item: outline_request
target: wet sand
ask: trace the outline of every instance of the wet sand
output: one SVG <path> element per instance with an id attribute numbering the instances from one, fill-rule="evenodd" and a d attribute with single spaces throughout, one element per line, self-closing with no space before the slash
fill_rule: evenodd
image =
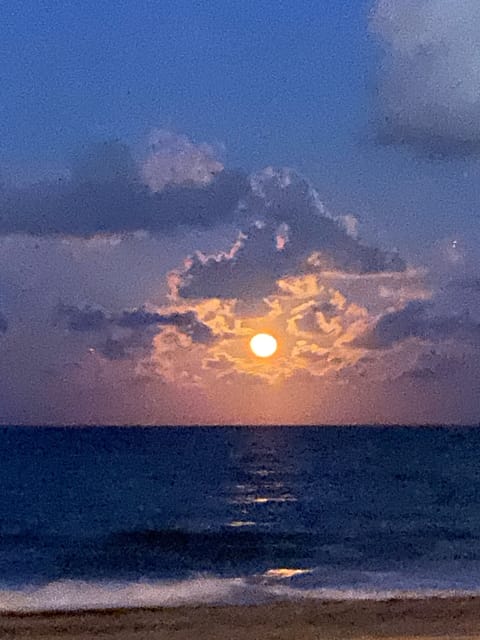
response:
<path id="1" fill-rule="evenodd" d="M 37 640 L 88 640 L 93 639 L 110 640 L 307 640 L 389 638 L 411 639 L 415 638 L 430 639 L 436 638 L 475 639 L 480 640 L 480 598 L 460 598 L 415 600 L 326 602 L 314 601 L 286 602 L 255 606 L 197 606 L 150 609 L 122 609 L 81 612 L 20 614 L 0 614 L 0 639 L 5 640 L 14 639 Z"/>

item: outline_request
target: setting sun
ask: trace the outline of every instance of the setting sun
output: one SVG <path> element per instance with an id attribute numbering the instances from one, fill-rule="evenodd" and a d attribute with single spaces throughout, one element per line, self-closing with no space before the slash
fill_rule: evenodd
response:
<path id="1" fill-rule="evenodd" d="M 277 348 L 277 340 L 270 334 L 261 333 L 254 336 L 250 341 L 250 347 L 253 353 L 257 356 L 263 358 L 267 358 L 271 356 L 276 352 Z"/>

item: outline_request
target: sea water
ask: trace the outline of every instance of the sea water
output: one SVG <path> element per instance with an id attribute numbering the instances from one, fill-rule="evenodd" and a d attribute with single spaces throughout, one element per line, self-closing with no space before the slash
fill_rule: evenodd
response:
<path id="1" fill-rule="evenodd" d="M 274 427 L 50 428 L 13 426 L 0 429 L 0 610 L 64 609 L 89 607 L 175 605 L 188 603 L 257 602 L 280 598 L 375 598 L 480 592 L 480 430 L 474 428 L 350 427 Z"/>

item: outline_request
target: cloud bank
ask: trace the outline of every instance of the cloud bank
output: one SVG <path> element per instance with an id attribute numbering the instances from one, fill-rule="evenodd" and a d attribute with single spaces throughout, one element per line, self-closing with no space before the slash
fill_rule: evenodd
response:
<path id="1" fill-rule="evenodd" d="M 28 234 L 40 236 L 69 236 L 90 237 L 99 234 L 127 233 L 141 230 L 153 232 L 173 233 L 180 228 L 195 229 L 208 229 L 218 225 L 231 223 L 234 218 L 238 201 L 246 192 L 248 187 L 245 174 L 235 171 L 223 170 L 223 165 L 213 158 L 213 149 L 207 145 L 194 145 L 184 136 L 156 132 L 156 142 L 150 145 L 146 156 L 135 161 L 128 147 L 116 140 L 92 146 L 80 153 L 72 164 L 69 178 L 23 186 L 4 186 L 0 190 L 0 234 Z"/>
<path id="2" fill-rule="evenodd" d="M 428 343 L 437 343 L 449 340 L 458 340 L 464 343 L 480 346 L 480 323 L 472 318 L 467 314 L 440 315 L 432 309 L 432 305 L 417 301 L 413 301 L 406 305 L 403 309 L 383 315 L 368 334 L 356 341 L 357 345 L 372 349 L 385 349 L 410 338 L 417 338 Z"/>

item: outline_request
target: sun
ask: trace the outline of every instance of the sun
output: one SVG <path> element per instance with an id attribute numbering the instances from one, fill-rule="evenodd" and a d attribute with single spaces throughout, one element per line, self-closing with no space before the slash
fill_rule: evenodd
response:
<path id="1" fill-rule="evenodd" d="M 263 358 L 267 358 L 271 356 L 276 352 L 277 348 L 277 341 L 272 335 L 264 333 L 254 335 L 250 341 L 250 347 L 253 353 L 257 356 Z"/>

